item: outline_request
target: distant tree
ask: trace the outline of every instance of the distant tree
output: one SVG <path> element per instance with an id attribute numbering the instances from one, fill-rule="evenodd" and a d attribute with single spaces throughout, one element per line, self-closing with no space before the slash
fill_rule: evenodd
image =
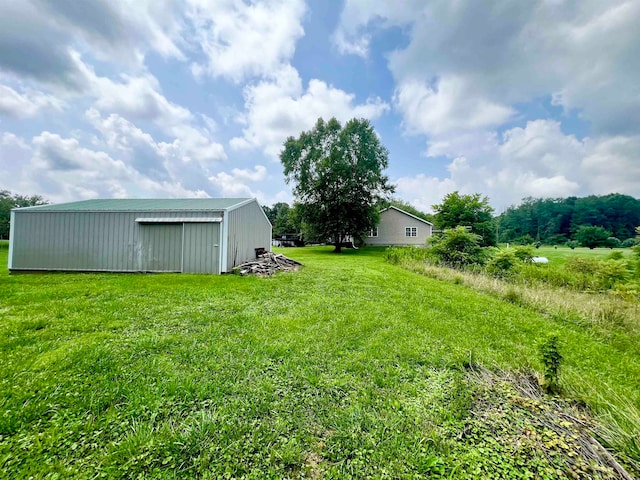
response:
<path id="1" fill-rule="evenodd" d="M 445 196 L 442 203 L 433 205 L 435 223 L 439 228 L 444 230 L 459 227 L 469 227 L 473 233 L 481 237 L 481 245 L 486 246 L 495 245 L 496 241 L 495 225 L 493 221 L 493 209 L 489 204 L 488 196 L 483 197 L 478 193 L 470 195 L 461 195 L 457 190 Z"/>
<path id="2" fill-rule="evenodd" d="M 578 228 L 575 235 L 575 240 L 582 246 L 592 249 L 597 247 L 608 246 L 607 243 L 609 237 L 611 237 L 611 232 L 600 226 L 591 226 L 583 225 Z"/>
<path id="3" fill-rule="evenodd" d="M 552 244 L 562 243 L 559 239 L 568 239 L 574 235 L 579 227 L 583 225 L 594 226 L 601 226 L 611 232 L 614 237 L 624 240 L 633 236 L 633 229 L 640 221 L 640 200 L 627 195 L 615 194 L 600 196 L 592 196 L 580 198 L 574 197 L 550 199 L 543 199 L 525 198 L 519 206 L 513 206 L 509 208 L 499 216 L 500 234 L 500 242 L 513 242 L 515 238 L 527 235 L 546 244 Z"/>
<path id="4" fill-rule="evenodd" d="M 611 249 L 615 248 L 620 247 L 621 243 L 621 241 L 617 238 L 612 236 L 607 238 L 606 242 L 606 246 Z"/>
<path id="5" fill-rule="evenodd" d="M 286 141 L 280 158 L 283 165 L 286 182 L 294 184 L 294 194 L 301 206 L 300 211 L 305 227 L 310 235 L 331 241 L 337 254 L 341 251 L 341 246 L 348 238 L 359 239 L 364 237 L 367 231 L 374 227 L 379 219 L 378 206 L 395 190 L 383 172 L 388 167 L 388 151 L 381 143 L 371 124 L 365 119 L 352 119 L 343 126 L 333 117 L 327 122 L 320 118 L 312 130 L 301 133 L 298 138 L 289 137 Z"/>
<path id="6" fill-rule="evenodd" d="M 8 239 L 10 231 L 10 215 L 11 209 L 25 207 L 41 205 L 50 203 L 38 195 L 34 195 L 26 196 L 15 194 L 5 190 L 1 190 L 0 193 L 0 239 Z"/>

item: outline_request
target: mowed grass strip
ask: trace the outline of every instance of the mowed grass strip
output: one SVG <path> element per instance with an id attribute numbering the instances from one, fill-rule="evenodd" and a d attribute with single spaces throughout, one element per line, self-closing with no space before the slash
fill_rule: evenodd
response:
<path id="1" fill-rule="evenodd" d="M 550 478 L 567 475 L 534 450 L 518 454 L 504 447 L 482 454 L 494 444 L 461 439 L 460 431 L 473 413 L 473 389 L 460 366 L 476 362 L 498 369 L 540 369 L 537 345 L 552 330 L 564 341 L 562 384 L 605 416 L 616 398 L 640 406 L 640 361 L 584 330 L 460 286 L 434 280 L 385 263 L 380 249 L 362 249 L 335 256 L 329 248 L 286 249 L 286 254 L 306 264 L 301 270 L 264 278 L 234 276 L 83 274 L 7 275 L 6 268 L 0 275 L 0 470 L 9 477 L 114 478 L 289 478 L 408 477 L 427 474 L 446 477 L 476 477 L 496 472 L 508 479 L 531 475 L 528 465 Z M 6 266 L 6 250 L 0 250 L 0 262 Z"/>

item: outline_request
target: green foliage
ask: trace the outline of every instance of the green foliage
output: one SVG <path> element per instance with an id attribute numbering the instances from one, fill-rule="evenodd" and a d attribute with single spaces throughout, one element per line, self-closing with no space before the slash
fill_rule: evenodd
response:
<path id="1" fill-rule="evenodd" d="M 489 203 L 488 197 L 483 197 L 478 193 L 470 195 L 461 195 L 457 190 L 445 196 L 442 203 L 433 205 L 435 223 L 440 229 L 445 230 L 461 227 L 469 227 L 472 233 L 480 236 L 480 246 L 490 246 L 496 244 L 495 233 L 495 225 L 493 221 L 493 209 Z"/>
<path id="2" fill-rule="evenodd" d="M 552 334 L 545 341 L 541 343 L 540 348 L 541 359 L 543 364 L 545 384 L 544 386 L 548 393 L 559 393 L 559 373 L 561 364 L 563 357 L 560 351 L 560 342 L 557 334 Z"/>
<path id="3" fill-rule="evenodd" d="M 520 245 L 513 248 L 514 255 L 522 262 L 526 262 L 530 261 L 535 256 L 534 249 L 533 245 Z"/>
<path id="4" fill-rule="evenodd" d="M 621 245 L 621 241 L 617 238 L 612 236 L 606 239 L 605 245 L 609 248 L 611 249 L 619 247 Z"/>
<path id="5" fill-rule="evenodd" d="M 462 268 L 473 264 L 480 265 L 485 263 L 487 256 L 487 252 L 480 246 L 481 238 L 479 235 L 469 232 L 465 227 L 459 227 L 446 230 L 443 234 L 431 236 L 428 240 L 431 255 L 441 264 L 455 268 Z"/>
<path id="6" fill-rule="evenodd" d="M 486 272 L 495 276 L 505 276 L 523 262 L 516 256 L 514 249 L 500 249 L 495 252 L 486 265 Z"/>
<path id="7" fill-rule="evenodd" d="M 0 193 L 0 239 L 8 239 L 10 230 L 10 213 L 12 208 L 18 208 L 41 205 L 49 203 L 40 196 L 36 195 L 26 196 L 15 194 L 5 190 L 1 190 Z"/>
<path id="8" fill-rule="evenodd" d="M 566 244 L 569 248 L 573 250 L 579 246 L 579 243 L 575 241 L 571 240 L 572 241 L 568 241 Z"/>
<path id="9" fill-rule="evenodd" d="M 598 247 L 608 246 L 608 240 L 611 235 L 609 231 L 600 226 L 592 226 L 582 225 L 577 230 L 575 234 L 575 240 L 582 246 L 592 249 Z"/>
<path id="10" fill-rule="evenodd" d="M 280 158 L 283 165 L 286 182 L 294 184 L 293 192 L 301 205 L 301 218 L 311 236 L 323 239 L 330 239 L 335 246 L 335 251 L 339 252 L 342 243 L 350 237 L 356 240 L 364 237 L 368 231 L 378 223 L 379 217 L 378 205 L 395 189 L 383 172 L 388 167 L 388 151 L 380 142 L 371 124 L 365 119 L 352 119 L 343 126 L 333 117 L 329 122 L 319 119 L 312 130 L 301 133 L 298 138 L 289 137 L 286 141 Z"/>
<path id="11" fill-rule="evenodd" d="M 567 198 L 543 199 L 525 198 L 520 205 L 511 207 L 498 217 L 500 228 L 500 242 L 512 243 L 520 237 L 531 238 L 524 243 L 533 243 L 534 239 L 548 245 L 562 244 L 572 237 L 580 225 L 602 226 L 618 239 L 627 239 L 633 237 L 635 225 L 640 224 L 640 200 L 627 195 L 613 194 L 602 196 L 592 196 L 581 198 L 571 197 Z"/>
<path id="12" fill-rule="evenodd" d="M 630 248 L 636 245 L 636 240 L 632 238 L 628 238 L 621 242 L 620 247 L 623 248 Z"/>

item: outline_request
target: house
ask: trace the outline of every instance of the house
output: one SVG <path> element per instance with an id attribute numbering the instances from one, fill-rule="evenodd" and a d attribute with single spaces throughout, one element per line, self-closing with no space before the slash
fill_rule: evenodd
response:
<path id="1" fill-rule="evenodd" d="M 376 228 L 370 231 L 365 240 L 365 245 L 425 245 L 426 241 L 432 234 L 433 228 L 433 224 L 394 206 L 390 206 L 380 212 L 380 220 Z"/>
<path id="2" fill-rule="evenodd" d="M 270 249 L 271 237 L 271 224 L 256 200 L 249 198 L 207 198 L 203 199 L 100 199 L 14 209 L 11 213 L 11 221 L 8 268 L 11 272 L 32 271 L 170 272 L 197 273 L 223 273 L 244 262 L 255 258 L 257 248 Z"/>

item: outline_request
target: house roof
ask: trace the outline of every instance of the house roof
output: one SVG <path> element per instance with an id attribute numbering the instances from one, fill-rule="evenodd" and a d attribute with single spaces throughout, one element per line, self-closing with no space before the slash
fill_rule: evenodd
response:
<path id="1" fill-rule="evenodd" d="M 97 199 L 58 204 L 45 205 L 15 209 L 21 211 L 29 210 L 62 212 L 89 211 L 95 212 L 100 211 L 110 212 L 131 211 L 211 211 L 232 210 L 255 199 L 249 198 L 181 198 L 179 199 Z"/>
<path id="2" fill-rule="evenodd" d="M 381 213 L 388 210 L 392 209 L 397 211 L 410 217 L 428 225 L 432 226 L 434 225 L 430 222 L 426 220 L 416 216 L 397 207 L 393 206 L 389 206 L 388 208 L 381 210 L 380 214 Z"/>

